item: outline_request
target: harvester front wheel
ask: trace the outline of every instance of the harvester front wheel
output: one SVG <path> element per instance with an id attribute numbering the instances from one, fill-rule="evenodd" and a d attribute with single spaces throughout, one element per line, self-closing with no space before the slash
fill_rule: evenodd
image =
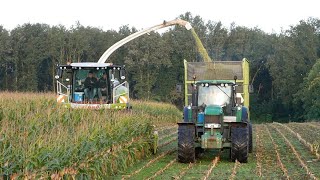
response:
<path id="1" fill-rule="evenodd" d="M 231 151 L 230 153 L 231 161 L 233 161 L 237 160 L 241 163 L 247 163 L 249 148 L 249 135 L 248 128 L 246 127 L 232 127 L 231 130 Z"/>
<path id="2" fill-rule="evenodd" d="M 179 123 L 178 132 L 178 155 L 177 160 L 182 163 L 191 163 L 195 162 L 195 148 L 194 141 L 195 131 L 194 124 L 192 123 Z"/>

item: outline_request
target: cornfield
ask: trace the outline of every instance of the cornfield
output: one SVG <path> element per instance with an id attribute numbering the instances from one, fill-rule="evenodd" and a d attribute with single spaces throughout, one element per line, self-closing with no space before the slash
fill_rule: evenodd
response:
<path id="1" fill-rule="evenodd" d="M 0 94 L 0 174 L 2 179 L 120 179 L 248 179 L 320 179 L 320 158 L 319 154 L 320 136 L 320 122 L 279 124 L 281 123 L 255 124 L 253 128 L 253 151 L 249 156 L 248 163 L 229 162 L 229 150 L 222 151 L 208 150 L 195 163 L 185 164 L 176 162 L 177 142 L 177 127 L 176 122 L 180 121 L 183 113 L 171 105 L 153 102 L 133 101 L 133 110 L 125 111 L 66 109 L 56 104 L 54 95 L 49 94 L 8 93 L 4 92 Z M 158 131 L 158 151 L 155 155 L 151 153 L 154 130 Z"/>
<path id="2" fill-rule="evenodd" d="M 164 124 L 176 123 L 181 117 L 181 113 L 173 106 L 164 104 L 145 102 L 133 102 L 134 111 L 117 111 L 73 109 L 68 109 L 58 105 L 55 101 L 55 96 L 50 94 L 13 93 L 3 92 L 0 95 L 0 173 L 4 179 L 27 178 L 35 179 L 42 178 L 50 178 L 55 179 L 72 177 L 73 178 L 104 178 L 117 173 L 125 169 L 138 160 L 150 155 L 150 147 L 153 136 L 154 128 L 153 124 L 160 126 Z"/>

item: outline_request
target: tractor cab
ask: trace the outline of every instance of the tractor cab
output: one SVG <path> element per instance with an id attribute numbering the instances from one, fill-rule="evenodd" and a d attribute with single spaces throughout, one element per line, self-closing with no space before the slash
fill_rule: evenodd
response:
<path id="1" fill-rule="evenodd" d="M 57 84 L 57 103 L 64 103 L 67 107 L 78 108 L 86 108 L 99 109 L 103 108 L 108 109 L 124 109 L 129 107 L 129 85 L 127 81 L 125 81 L 125 70 L 124 66 L 113 65 L 112 63 L 73 63 L 66 65 L 57 65 L 57 75 L 55 76 Z"/>
<path id="2" fill-rule="evenodd" d="M 234 82 L 230 81 L 216 80 L 201 80 L 203 81 L 198 81 L 195 85 L 194 97 L 195 96 L 197 97 L 192 100 L 194 105 L 203 107 L 203 111 L 204 113 L 206 107 L 217 107 L 222 108 L 223 111 L 225 115 L 232 115 L 235 113 L 231 110 L 235 109 L 233 108 L 236 104 L 235 100 L 236 94 L 235 87 L 237 86 Z"/>

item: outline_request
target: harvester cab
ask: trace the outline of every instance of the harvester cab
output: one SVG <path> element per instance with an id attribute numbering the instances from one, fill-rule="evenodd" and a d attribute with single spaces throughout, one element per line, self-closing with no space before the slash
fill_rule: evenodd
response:
<path id="1" fill-rule="evenodd" d="M 58 65 L 56 78 L 58 95 L 57 98 L 57 102 L 64 103 L 68 107 L 76 108 L 99 109 L 103 108 L 106 109 L 125 109 L 130 107 L 129 102 L 129 85 L 127 81 L 125 81 L 125 67 L 114 65 L 111 63 L 72 63 L 67 65 Z"/>
<path id="2" fill-rule="evenodd" d="M 252 151 L 252 127 L 249 118 L 249 66 L 248 61 L 244 59 L 245 60 L 237 62 L 225 61 L 201 62 L 185 62 L 185 100 L 184 117 L 183 122 L 179 123 L 178 134 L 178 161 L 185 163 L 194 162 L 197 155 L 207 149 L 216 149 L 221 150 L 226 149 L 230 149 L 230 157 L 232 161 L 247 162 L 248 153 Z"/>

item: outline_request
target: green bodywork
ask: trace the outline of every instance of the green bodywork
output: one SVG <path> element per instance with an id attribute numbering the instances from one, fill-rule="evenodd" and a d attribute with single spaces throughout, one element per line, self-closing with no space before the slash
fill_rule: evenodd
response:
<path id="1" fill-rule="evenodd" d="M 206 131 L 201 137 L 201 148 L 205 148 L 205 149 L 209 148 L 214 149 L 221 149 L 223 147 L 222 138 L 223 138 L 220 132 L 217 131 L 217 129 L 211 129 L 210 131 Z"/>
<path id="2" fill-rule="evenodd" d="M 206 105 L 205 112 L 204 110 L 205 115 L 221 115 L 223 112 L 222 107 L 217 105 L 208 105 L 207 107 Z"/>

